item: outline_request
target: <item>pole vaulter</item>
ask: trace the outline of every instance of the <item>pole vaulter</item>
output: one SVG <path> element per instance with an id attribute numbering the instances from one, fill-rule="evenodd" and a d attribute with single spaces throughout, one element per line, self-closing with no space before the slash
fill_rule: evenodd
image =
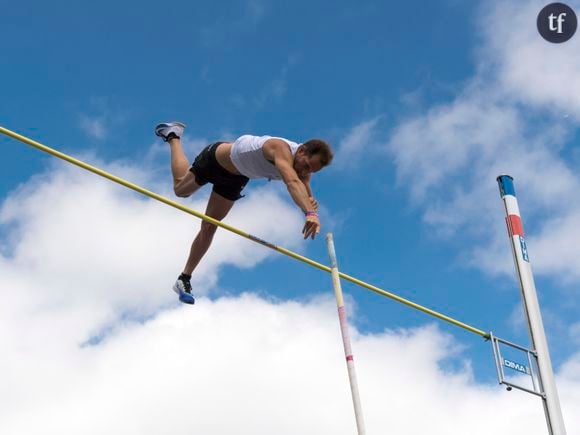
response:
<path id="1" fill-rule="evenodd" d="M 100 169 L 15 132 L 0 126 L 0 133 L 10 137 L 68 162 L 156 200 L 203 220 L 290 257 L 331 274 L 332 268 L 317 262 L 283 247 L 277 246 L 251 234 L 212 218 L 204 214 L 182 205 L 163 196 Z M 386 297 L 432 316 L 482 337 L 486 340 L 490 338 L 490 334 L 480 329 L 428 308 L 346 274 L 339 272 L 341 278 Z"/>
<path id="2" fill-rule="evenodd" d="M 513 387 L 541 396 L 543 400 L 550 435 L 566 435 L 553 374 L 534 284 L 525 243 L 512 177 L 504 175 L 498 177 L 501 196 L 504 201 L 507 215 L 508 232 L 511 239 L 517 274 L 520 282 L 525 311 L 532 340 L 533 348 L 529 349 L 496 337 L 492 332 L 487 332 L 348 275 L 338 271 L 332 235 L 327 235 L 327 240 L 332 267 L 324 265 L 287 249 L 273 244 L 171 200 L 137 185 L 10 130 L 0 126 L 0 133 L 10 137 L 149 197 L 278 252 L 326 272 L 331 273 L 339 312 L 339 317 L 357 422 L 359 435 L 365 432 L 349 337 L 339 277 L 343 279 L 475 334 L 491 341 L 500 384 L 508 385 L 508 391 Z M 504 374 L 504 367 L 514 368 L 525 371 L 532 379 L 535 389 L 530 389 L 507 380 Z M 526 352 L 531 367 L 520 366 L 502 357 L 501 344 Z M 538 366 L 538 374 L 533 369 L 533 364 Z"/>

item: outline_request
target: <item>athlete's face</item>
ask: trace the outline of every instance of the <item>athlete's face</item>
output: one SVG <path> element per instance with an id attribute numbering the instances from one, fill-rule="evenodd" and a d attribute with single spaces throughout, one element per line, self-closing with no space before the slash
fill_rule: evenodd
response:
<path id="1" fill-rule="evenodd" d="M 311 174 L 319 171 L 322 167 L 320 160 L 320 155 L 316 154 L 312 156 L 307 156 L 304 149 L 300 148 L 295 154 L 294 163 L 293 167 L 300 178 L 304 178 Z"/>

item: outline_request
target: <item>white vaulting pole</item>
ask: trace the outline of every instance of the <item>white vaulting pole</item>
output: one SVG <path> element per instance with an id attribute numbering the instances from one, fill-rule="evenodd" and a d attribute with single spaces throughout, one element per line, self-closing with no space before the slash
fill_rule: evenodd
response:
<path id="1" fill-rule="evenodd" d="M 332 279 L 338 310 L 339 320 L 347 366 L 354 409 L 358 434 L 365 435 L 365 429 L 357 380 L 352 351 L 348 329 L 347 317 L 345 309 L 339 274 L 334 244 L 332 234 L 328 233 L 326 236 L 328 250 L 331 263 L 331 271 Z"/>
<path id="2" fill-rule="evenodd" d="M 528 323 L 533 349 L 537 354 L 539 378 L 544 394 L 543 399 L 543 404 L 550 435 L 566 435 L 566 431 L 554 377 L 546 338 L 527 248 L 524 237 L 524 231 L 514 187 L 512 177 L 508 175 L 500 175 L 497 179 L 506 212 L 506 221 L 511 243 L 516 270 L 520 285 L 524 308 Z"/>

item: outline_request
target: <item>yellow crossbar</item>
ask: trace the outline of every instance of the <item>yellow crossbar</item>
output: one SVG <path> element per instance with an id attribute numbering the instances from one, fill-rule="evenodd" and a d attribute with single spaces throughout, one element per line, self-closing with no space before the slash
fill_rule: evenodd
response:
<path id="1" fill-rule="evenodd" d="M 0 132 L 19 141 L 94 173 L 161 202 L 241 236 L 265 246 L 285 255 L 310 265 L 321 270 L 331 273 L 331 268 L 282 247 L 277 246 L 204 214 L 184 206 L 167 198 L 146 189 L 72 157 L 26 137 L 0 126 Z M 425 313 L 488 339 L 490 335 L 482 330 L 420 305 L 397 295 L 384 290 L 343 273 L 339 272 L 340 277 L 355 284 Z"/>

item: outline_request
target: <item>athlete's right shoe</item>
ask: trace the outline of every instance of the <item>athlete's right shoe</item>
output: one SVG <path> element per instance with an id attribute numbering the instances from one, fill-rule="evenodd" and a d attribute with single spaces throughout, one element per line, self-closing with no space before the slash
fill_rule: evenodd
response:
<path id="1" fill-rule="evenodd" d="M 173 137 L 177 138 L 181 138 L 183 134 L 186 125 L 180 122 L 167 122 L 158 124 L 155 128 L 155 134 L 160 137 L 167 143 Z"/>
<path id="2" fill-rule="evenodd" d="M 179 277 L 173 287 L 173 289 L 179 296 L 179 300 L 184 303 L 189 304 L 194 304 L 195 300 L 192 294 L 191 295 L 192 288 L 189 280 Z"/>

